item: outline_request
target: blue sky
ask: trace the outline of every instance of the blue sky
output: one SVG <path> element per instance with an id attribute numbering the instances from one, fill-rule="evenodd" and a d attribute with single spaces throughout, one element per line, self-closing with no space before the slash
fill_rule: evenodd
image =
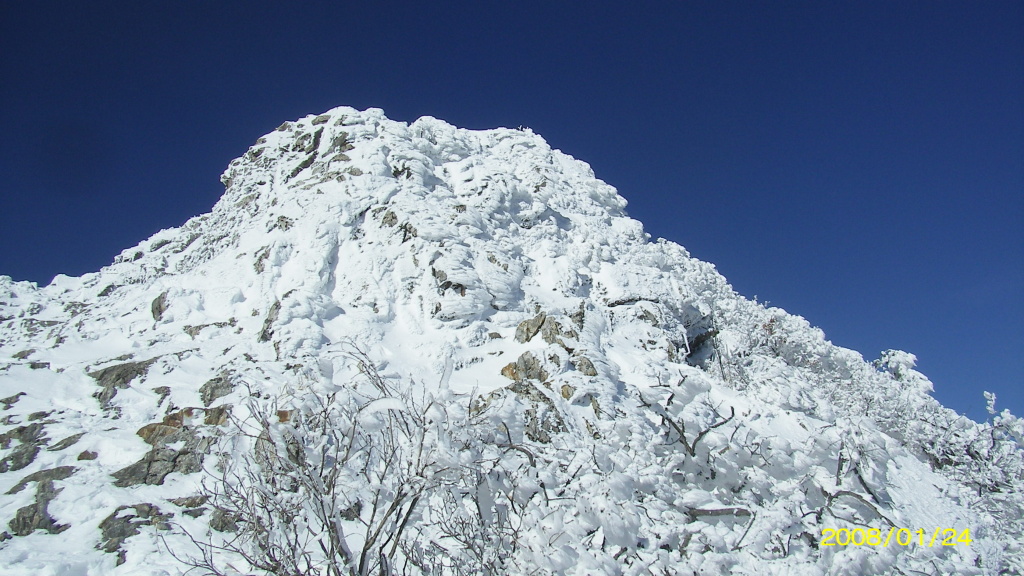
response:
<path id="1" fill-rule="evenodd" d="M 282 122 L 341 105 L 383 108 L 392 119 L 408 121 L 428 114 L 467 128 L 529 126 L 558 148 L 591 164 L 598 177 L 617 187 L 651 234 L 679 242 L 697 257 L 715 263 L 738 291 L 807 318 L 837 344 L 859 350 L 870 360 L 889 347 L 914 352 L 943 403 L 978 420 L 985 417 L 982 389 L 997 392 L 1000 406 L 1024 412 L 1024 2 L 896 2 L 359 2 L 31 2 L 0 2 L 0 274 L 47 284 L 55 273 L 80 274 L 103 267 L 123 248 L 209 209 L 222 192 L 218 177 L 229 161 Z"/>

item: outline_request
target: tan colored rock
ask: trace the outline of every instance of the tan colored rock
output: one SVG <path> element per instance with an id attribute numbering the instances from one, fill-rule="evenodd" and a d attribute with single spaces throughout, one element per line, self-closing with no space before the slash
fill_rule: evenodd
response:
<path id="1" fill-rule="evenodd" d="M 502 368 L 501 374 L 506 377 L 517 382 L 531 379 L 543 381 L 548 379 L 548 373 L 544 369 L 540 360 L 535 357 L 531 352 L 527 351 L 522 354 L 514 363 L 511 363 Z"/>
<path id="2" fill-rule="evenodd" d="M 227 423 L 232 407 L 232 405 L 222 405 L 205 410 L 204 417 L 204 424 L 214 426 L 219 426 Z"/>
<path id="3" fill-rule="evenodd" d="M 579 372 L 587 376 L 597 376 L 598 372 L 592 362 L 586 357 L 580 354 L 571 359 L 573 364 Z"/>
<path id="4" fill-rule="evenodd" d="M 546 314 L 542 312 L 533 318 L 520 323 L 517 328 L 515 338 L 517 342 L 525 343 L 530 341 L 540 330 L 546 318 Z"/>

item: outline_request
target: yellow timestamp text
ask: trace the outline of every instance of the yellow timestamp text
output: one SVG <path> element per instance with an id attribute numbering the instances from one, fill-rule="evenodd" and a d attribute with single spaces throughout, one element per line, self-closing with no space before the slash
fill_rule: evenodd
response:
<path id="1" fill-rule="evenodd" d="M 970 529 L 965 529 L 961 531 L 951 528 L 936 528 L 929 533 L 923 529 L 913 530 L 906 528 L 891 527 L 887 533 L 878 528 L 855 528 L 851 529 L 843 528 L 823 528 L 820 546 L 879 546 L 886 547 L 892 544 L 903 546 L 917 545 L 923 547 L 967 545 L 971 544 Z"/>

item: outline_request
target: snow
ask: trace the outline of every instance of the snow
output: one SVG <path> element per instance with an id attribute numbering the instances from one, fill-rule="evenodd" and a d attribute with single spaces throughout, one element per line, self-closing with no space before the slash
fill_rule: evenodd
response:
<path id="1" fill-rule="evenodd" d="M 586 165 L 555 149 L 529 130 L 468 131 L 426 116 L 409 125 L 388 120 L 381 111 L 340 108 L 282 125 L 227 167 L 224 196 L 211 211 L 126 249 L 108 268 L 77 278 L 59 276 L 45 288 L 0 276 L 0 399 L 26 394 L 0 412 L 0 434 L 42 421 L 47 442 L 24 468 L 0 472 L 0 491 L 6 491 L 27 475 L 59 466 L 75 466 L 47 510 L 67 531 L 13 536 L 0 542 L 0 562 L 10 574 L 180 574 L 184 566 L 168 552 L 197 553 L 183 530 L 205 534 L 210 512 L 193 519 L 169 500 L 195 494 L 205 473 L 172 473 L 159 485 L 115 486 L 110 475 L 138 461 L 151 449 L 136 432 L 188 407 L 200 410 L 186 428 L 231 436 L 257 400 L 286 403 L 312 391 L 346 398 L 366 376 L 350 353 L 358 349 L 386 381 L 447 400 L 428 410 L 429 421 L 450 426 L 436 432 L 436 458 L 482 466 L 454 447 L 472 445 L 520 476 L 476 469 L 471 493 L 488 530 L 514 517 L 519 546 L 503 555 L 506 574 L 586 574 L 707 573 L 764 574 L 944 573 L 991 574 L 1024 566 L 1019 421 L 1008 413 L 979 425 L 946 410 L 928 395 L 934 385 L 914 369 L 913 354 L 888 350 L 874 365 L 830 342 L 804 319 L 745 299 L 710 264 L 691 258 L 682 246 L 651 238 L 624 211 L 627 202 Z M 815 547 L 823 527 L 885 526 L 884 517 L 908 529 L 970 528 L 976 540 L 969 548 Z M 168 531 L 145 524 L 123 544 L 125 563 L 100 549 L 100 524 L 118 508 L 149 502 L 175 517 Z M 96 369 L 156 358 L 147 372 L 119 386 L 107 410 L 97 400 Z M 412 417 L 408 397 L 382 396 L 362 405 L 359 425 L 373 431 L 393 417 Z M 547 379 L 529 381 L 542 399 L 511 394 L 503 369 L 529 352 Z M 32 488 L 0 496 L 0 530 L 36 497 Z M 517 326 L 543 312 L 559 333 L 516 341 Z M 202 386 L 220 375 L 236 383 L 234 389 L 204 406 Z M 558 416 L 545 441 L 530 437 L 530 420 L 542 412 Z M 232 421 L 210 426 L 201 421 L 209 408 L 230 406 Z M 50 450 L 58 441 L 84 431 L 84 437 L 64 450 Z M 348 521 L 353 546 L 362 545 L 358 522 Z M 0 445 L 0 459 L 10 457 L 20 441 Z M 583 357 L 598 375 L 583 374 Z"/>

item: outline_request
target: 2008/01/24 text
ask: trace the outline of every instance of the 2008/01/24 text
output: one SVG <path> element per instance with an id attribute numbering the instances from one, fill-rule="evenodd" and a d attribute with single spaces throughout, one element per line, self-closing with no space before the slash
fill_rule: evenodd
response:
<path id="1" fill-rule="evenodd" d="M 901 546 L 909 546 L 913 543 L 923 547 L 942 546 L 955 546 L 961 544 L 968 545 L 972 542 L 969 528 L 961 531 L 951 528 L 935 528 L 928 539 L 925 529 L 912 530 L 905 528 L 899 528 L 891 527 L 886 535 L 878 528 L 861 528 L 845 529 L 823 528 L 820 546 L 845 546 L 849 545 L 862 546 L 888 546 L 892 543 Z"/>

